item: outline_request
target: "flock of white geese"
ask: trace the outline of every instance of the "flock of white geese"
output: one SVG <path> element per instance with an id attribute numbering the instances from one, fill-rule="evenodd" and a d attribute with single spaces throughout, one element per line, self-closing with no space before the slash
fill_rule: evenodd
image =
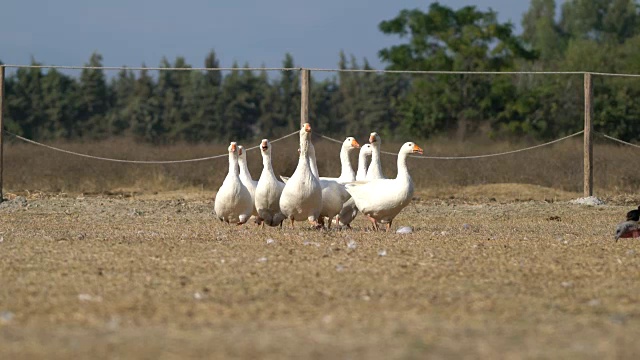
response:
<path id="1" fill-rule="evenodd" d="M 343 227 L 349 227 L 359 211 L 370 220 L 375 231 L 379 230 L 381 224 L 386 224 L 386 230 L 390 231 L 393 220 L 411 201 L 415 189 L 406 164 L 407 156 L 414 153 L 422 154 L 423 150 L 411 141 L 402 145 L 398 154 L 397 163 L 398 171 L 395 179 L 386 179 L 382 172 L 380 157 L 381 138 L 376 132 L 370 134 L 369 143 L 361 147 L 353 137 L 347 137 L 343 143 L 340 153 L 342 168 L 340 177 L 321 177 L 318 173 L 315 150 L 310 140 L 312 130 L 310 124 L 304 123 L 300 131 L 299 159 L 296 169 L 290 178 L 276 176 L 273 170 L 271 156 L 271 144 L 266 138 L 261 141 L 260 149 L 263 161 L 263 169 L 258 181 L 253 180 L 248 169 L 244 148 L 233 141 L 229 147 L 229 171 L 215 198 L 214 205 L 215 214 L 221 221 L 242 225 L 254 215 L 256 224 L 282 227 L 282 223 L 288 219 L 293 227 L 295 221 L 309 220 L 316 228 L 331 227 L 332 221 Z M 353 170 L 349 158 L 349 152 L 360 149 L 357 172 Z M 371 162 L 367 168 L 367 159 L 371 155 Z"/>

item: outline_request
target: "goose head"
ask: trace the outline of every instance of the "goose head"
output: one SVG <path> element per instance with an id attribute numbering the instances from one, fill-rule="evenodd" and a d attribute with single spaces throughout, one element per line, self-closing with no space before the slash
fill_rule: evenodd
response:
<path id="1" fill-rule="evenodd" d="M 402 154 L 418 154 L 422 155 L 423 153 L 423 149 L 419 147 L 419 146 L 412 142 L 406 142 L 401 148 L 399 153 Z"/>
<path id="2" fill-rule="evenodd" d="M 301 127 L 300 134 L 301 136 L 307 133 L 311 133 L 311 127 L 309 123 L 303 123 Z"/>
<path id="3" fill-rule="evenodd" d="M 230 173 L 238 174 L 238 146 L 236 142 L 231 142 L 228 148 L 229 156 L 229 169 Z"/>
<path id="4" fill-rule="evenodd" d="M 356 139 L 352 137 L 347 137 L 343 143 L 342 147 L 348 149 L 346 150 L 351 150 L 360 148 L 360 146 Z"/>
<path id="5" fill-rule="evenodd" d="M 242 161 L 246 162 L 246 152 L 243 146 L 241 145 L 237 145 L 238 154 L 239 156 L 239 160 Z"/>
<path id="6" fill-rule="evenodd" d="M 379 146 L 381 142 L 381 138 L 379 134 L 377 132 L 373 132 L 370 134 L 369 141 L 372 144 L 376 144 Z"/>
<path id="7" fill-rule="evenodd" d="M 300 156 L 302 157 L 306 155 L 308 150 L 310 141 L 311 133 L 311 127 L 309 123 L 303 123 L 300 132 L 300 151 L 301 149 Z"/>
<path id="8" fill-rule="evenodd" d="M 262 139 L 260 147 L 261 153 L 264 155 L 270 155 L 271 153 L 271 147 L 269 141 L 266 139 Z"/>
<path id="9" fill-rule="evenodd" d="M 360 153 L 361 155 L 370 156 L 372 155 L 372 148 L 371 144 L 364 144 L 360 149 Z"/>

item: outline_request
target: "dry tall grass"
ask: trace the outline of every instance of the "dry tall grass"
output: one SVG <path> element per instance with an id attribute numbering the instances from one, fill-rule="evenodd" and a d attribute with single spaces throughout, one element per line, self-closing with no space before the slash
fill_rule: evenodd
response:
<path id="1" fill-rule="evenodd" d="M 13 142 L 5 147 L 5 190 L 16 192 L 28 191 L 103 193 L 112 191 L 149 192 L 193 188 L 212 191 L 219 187 L 227 171 L 227 162 L 225 158 L 203 162 L 165 165 L 122 164 L 76 157 L 27 144 Z M 419 189 L 499 183 L 529 183 L 569 191 L 582 191 L 582 141 L 580 137 L 550 146 L 522 153 L 484 159 L 462 160 L 434 160 L 412 159 L 408 162 Z M 204 145 L 179 144 L 161 147 L 138 143 L 130 139 L 113 139 L 99 142 L 70 143 L 60 142 L 52 144 L 69 150 L 107 157 L 134 160 L 168 160 L 193 158 L 225 153 L 227 145 L 218 144 Z M 636 149 L 614 145 L 597 139 L 595 149 L 595 186 L 598 193 L 634 193 L 640 180 L 640 175 L 636 170 L 640 164 Z M 487 154 L 522 148 L 533 143 L 490 142 L 486 140 L 478 140 L 461 143 L 445 139 L 418 142 L 428 155 L 438 156 Z M 277 174 L 290 175 L 296 167 L 297 138 L 293 136 L 273 145 L 274 167 Z M 339 144 L 315 139 L 320 174 L 331 176 L 339 174 Z M 258 151 L 249 152 L 250 171 L 255 179 L 259 177 L 262 165 Z M 383 155 L 383 169 L 387 176 L 395 176 L 395 157 Z M 400 144 L 383 143 L 383 150 L 396 152 Z M 355 168 L 357 156 L 354 152 L 352 159 Z"/>

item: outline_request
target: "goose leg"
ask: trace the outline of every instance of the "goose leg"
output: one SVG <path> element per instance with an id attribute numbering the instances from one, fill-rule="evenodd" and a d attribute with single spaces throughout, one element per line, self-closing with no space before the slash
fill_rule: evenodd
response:
<path id="1" fill-rule="evenodd" d="M 391 228 L 392 220 L 390 220 L 387 224 L 386 228 L 386 232 L 390 232 Z"/>
<path id="2" fill-rule="evenodd" d="M 319 216 L 319 217 L 315 219 L 311 217 L 309 218 L 309 222 L 312 224 L 315 229 L 320 229 L 324 228 L 324 226 L 323 217 Z"/>
<path id="3" fill-rule="evenodd" d="M 295 228 L 294 223 L 294 219 L 292 216 L 291 218 L 290 221 L 291 219 L 291 224 L 292 228 Z"/>
<path id="4" fill-rule="evenodd" d="M 367 216 L 372 223 L 374 231 L 378 231 L 379 229 L 377 223 L 375 219 L 367 215 Z"/>

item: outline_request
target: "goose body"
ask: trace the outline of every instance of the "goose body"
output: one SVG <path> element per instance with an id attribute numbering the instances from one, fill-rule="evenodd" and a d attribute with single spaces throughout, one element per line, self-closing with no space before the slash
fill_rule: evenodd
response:
<path id="1" fill-rule="evenodd" d="M 319 216 L 322 204 L 322 190 L 318 178 L 311 173 L 309 154 L 311 126 L 305 122 L 300 132 L 300 150 L 299 161 L 295 171 L 286 183 L 282 192 L 279 203 L 281 211 L 286 217 L 292 221 L 292 225 L 295 220 L 299 221 L 308 220 L 316 224 Z"/>
<path id="2" fill-rule="evenodd" d="M 377 179 L 364 182 L 357 182 L 348 184 L 347 190 L 351 195 L 355 202 L 357 208 L 371 220 L 375 230 L 379 229 L 377 223 L 386 223 L 389 232 L 393 219 L 400 213 L 401 210 L 409 204 L 412 198 L 414 190 L 414 186 L 410 175 L 406 166 L 406 159 L 409 154 L 416 153 L 422 153 L 422 149 L 411 142 L 404 143 L 399 152 L 397 161 L 398 167 L 398 173 L 396 179 Z"/>
<path id="3" fill-rule="evenodd" d="M 249 191 L 252 199 L 252 203 L 255 203 L 255 193 L 258 181 L 253 180 L 250 173 L 248 168 L 246 151 L 242 145 L 238 145 L 238 150 L 239 158 L 238 156 L 239 169 L 240 173 L 239 174 L 240 179 L 243 184 Z M 254 204 L 252 215 L 257 216 L 258 214 Z"/>
<path id="4" fill-rule="evenodd" d="M 286 216 L 280 211 L 280 198 L 285 185 L 283 182 L 278 181 L 273 171 L 271 156 L 271 145 L 267 139 L 263 139 L 260 148 L 263 160 L 263 169 L 255 191 L 255 206 L 258 216 L 257 222 L 271 226 L 281 225 Z"/>
<path id="5" fill-rule="evenodd" d="M 319 183 L 321 188 L 322 196 L 320 215 L 321 219 L 325 217 L 329 218 L 327 226 L 330 228 L 332 219 L 339 214 L 344 204 L 351 196 L 346 189 L 344 185 L 334 180 L 319 178 L 318 173 L 315 151 L 313 144 L 309 143 L 309 151 L 311 171 L 313 175 L 319 179 Z"/>
<path id="6" fill-rule="evenodd" d="M 229 154 L 229 171 L 217 193 L 214 202 L 214 211 L 219 219 L 228 223 L 235 223 L 239 225 L 246 223 L 252 214 L 253 204 L 250 192 L 242 183 L 239 176 L 238 161 L 238 151 L 236 143 L 232 142 L 228 148 Z"/>
<path id="7" fill-rule="evenodd" d="M 350 227 L 350 223 L 354 220 L 357 215 L 358 210 L 352 197 L 344 203 L 342 208 L 338 216 L 338 224 L 341 226 L 345 226 Z M 372 152 L 372 148 L 371 144 L 364 144 L 360 149 L 358 163 L 358 169 L 356 175 L 356 181 L 364 181 L 366 177 L 367 169 L 367 157 L 370 157 Z"/>
<path id="8" fill-rule="evenodd" d="M 377 132 L 372 132 L 370 136 L 369 140 L 372 147 L 372 158 L 366 174 L 365 180 L 386 179 L 382 171 L 381 161 L 380 157 L 381 153 L 381 138 Z"/>

